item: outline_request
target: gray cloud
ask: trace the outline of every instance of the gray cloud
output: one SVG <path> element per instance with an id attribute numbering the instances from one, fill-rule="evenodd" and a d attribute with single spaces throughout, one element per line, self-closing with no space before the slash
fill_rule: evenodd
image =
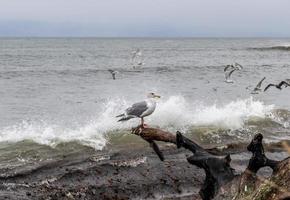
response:
<path id="1" fill-rule="evenodd" d="M 290 7 L 290 1 L 286 0 L 49 0 L 11 0 L 0 2 L 0 35 L 5 36 L 110 36 L 222 36 L 290 36 L 290 13 L 288 10 Z"/>

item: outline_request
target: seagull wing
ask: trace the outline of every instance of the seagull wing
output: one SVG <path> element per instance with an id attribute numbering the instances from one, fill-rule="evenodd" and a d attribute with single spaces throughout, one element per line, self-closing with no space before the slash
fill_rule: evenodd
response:
<path id="1" fill-rule="evenodd" d="M 227 71 L 228 68 L 232 67 L 232 65 L 226 65 L 225 69 L 224 67 L 224 72 Z"/>
<path id="2" fill-rule="evenodd" d="M 238 69 L 243 69 L 243 66 L 238 63 L 235 63 L 235 65 L 241 67 Z"/>
<path id="3" fill-rule="evenodd" d="M 143 102 L 139 102 L 134 104 L 130 107 L 126 109 L 126 114 L 131 116 L 140 117 L 148 108 L 147 102 L 145 101 L 141 101 Z"/>
<path id="4" fill-rule="evenodd" d="M 269 84 L 265 87 L 264 92 L 267 90 L 268 90 L 269 87 L 276 86 L 273 84 Z"/>
<path id="5" fill-rule="evenodd" d="M 281 81 L 278 86 L 279 87 L 283 86 L 284 84 L 286 88 L 287 87 L 290 86 L 290 84 L 284 81 Z"/>
<path id="6" fill-rule="evenodd" d="M 236 69 L 233 69 L 233 70 L 226 74 L 226 79 L 229 79 L 231 75 L 235 70 L 236 72 Z"/>
<path id="7" fill-rule="evenodd" d="M 115 76 L 117 72 L 118 73 L 117 71 L 110 69 L 107 70 L 111 73 L 113 79 L 115 80 Z"/>
<path id="8" fill-rule="evenodd" d="M 255 88 L 261 88 L 262 83 L 266 78 L 265 76 L 257 85 Z"/>

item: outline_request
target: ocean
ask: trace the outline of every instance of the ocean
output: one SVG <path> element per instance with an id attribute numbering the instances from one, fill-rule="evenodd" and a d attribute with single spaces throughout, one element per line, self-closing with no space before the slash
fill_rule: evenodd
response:
<path id="1" fill-rule="evenodd" d="M 133 149 L 139 145 L 144 145 L 138 137 L 130 134 L 130 129 L 141 122 L 138 118 L 123 123 L 117 122 L 115 116 L 121 113 L 131 104 L 144 99 L 149 91 L 161 95 L 155 112 L 144 120 L 149 126 L 158 127 L 173 132 L 180 131 L 200 144 L 213 146 L 250 141 L 253 135 L 260 132 L 265 136 L 265 142 L 276 142 L 290 139 L 290 88 L 279 90 L 273 88 L 255 95 L 251 94 L 251 90 L 264 77 L 263 89 L 268 83 L 277 83 L 290 77 L 290 38 L 188 38 L 180 39 L 169 38 L 0 38 L 0 163 L 1 175 L 9 170 L 46 161 L 59 159 L 63 156 L 73 153 L 84 153 L 99 151 L 102 155 L 109 151 L 117 152 L 121 148 Z M 241 64 L 245 68 L 232 74 L 233 84 L 225 83 L 224 66 L 234 62 Z M 141 49 L 144 65 L 134 68 L 131 61 L 132 50 Z M 115 81 L 108 69 L 118 70 Z"/>

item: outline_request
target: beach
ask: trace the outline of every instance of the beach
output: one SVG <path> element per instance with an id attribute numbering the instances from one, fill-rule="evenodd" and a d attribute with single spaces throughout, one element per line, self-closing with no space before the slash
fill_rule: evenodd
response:
<path id="1" fill-rule="evenodd" d="M 238 174 L 244 171 L 251 155 L 246 148 L 254 134 L 263 133 L 267 156 L 278 161 L 289 156 L 279 143 L 290 140 L 290 107 L 289 100 L 290 91 L 288 87 L 281 91 L 273 88 L 255 95 L 251 94 L 251 90 L 264 76 L 266 78 L 263 88 L 269 83 L 276 82 L 289 78 L 290 70 L 289 38 L 186 38 L 180 39 L 168 38 L 0 38 L 0 63 L 0 158 L 1 198 L 12 199 L 173 199 L 196 199 L 200 198 L 198 193 L 205 177 L 203 170 L 189 164 L 185 158 L 192 153 L 184 149 L 177 149 L 174 144 L 161 143 L 161 149 L 165 157 L 165 162 L 161 161 L 147 143 L 138 136 L 131 134 L 131 128 L 141 123 L 137 118 L 124 123 L 117 122 L 115 116 L 120 114 L 130 105 L 145 98 L 148 92 L 154 92 L 161 95 L 154 113 L 144 119 L 150 127 L 160 128 L 173 133 L 180 131 L 187 137 L 208 149 L 219 147 L 221 155 L 232 153 L 232 166 Z M 244 68 L 231 75 L 235 83 L 229 84 L 224 81 L 224 66 L 235 62 L 242 64 Z M 144 65 L 133 68 L 131 61 L 131 51 L 141 48 Z M 271 170 L 265 169 L 259 173 L 263 176 L 270 176 Z M 118 70 L 115 81 L 108 69 Z"/>

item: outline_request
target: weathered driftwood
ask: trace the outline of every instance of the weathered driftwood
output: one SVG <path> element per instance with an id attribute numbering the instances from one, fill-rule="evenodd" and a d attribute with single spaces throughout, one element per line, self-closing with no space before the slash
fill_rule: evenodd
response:
<path id="1" fill-rule="evenodd" d="M 234 170 L 230 166 L 231 159 L 229 154 L 224 157 L 222 156 L 217 156 L 210 153 L 206 151 L 206 150 L 187 138 L 183 136 L 180 132 L 177 132 L 176 138 L 177 142 L 177 148 L 183 147 L 191 151 L 193 155 L 187 158 L 188 162 L 201 168 L 205 170 L 206 176 L 205 180 L 202 187 L 200 191 L 200 196 L 205 200 L 213 199 L 216 194 L 221 186 L 231 181 L 234 177 Z"/>
<path id="2" fill-rule="evenodd" d="M 172 134 L 168 132 L 164 131 L 160 129 L 152 128 L 141 128 L 141 126 L 135 127 L 137 128 L 132 129 L 132 133 L 137 135 L 141 137 L 149 143 L 153 149 L 160 159 L 162 161 L 164 161 L 164 157 L 158 146 L 155 141 L 160 141 L 172 143 L 176 144 L 176 137 Z"/>
<path id="3" fill-rule="evenodd" d="M 194 155 L 187 158 L 188 162 L 199 167 L 204 169 L 206 174 L 206 178 L 200 191 L 200 196 L 205 200 L 212 199 L 215 195 L 220 187 L 234 178 L 233 170 L 230 166 L 230 162 L 231 160 L 230 155 L 223 157 L 214 155 L 208 152 L 203 148 L 192 141 L 185 137 L 179 132 L 177 132 L 176 136 L 173 134 L 159 129 L 151 128 L 142 128 L 138 127 L 132 130 L 133 134 L 139 135 L 145 140 L 151 144 L 154 150 L 162 161 L 165 158 L 154 141 L 160 141 L 174 143 L 176 144 L 178 148 L 183 147 L 191 151 Z"/>
<path id="4" fill-rule="evenodd" d="M 236 199 L 261 199 L 262 196 L 264 200 L 265 199 L 280 199 L 279 195 L 280 196 L 285 194 L 287 198 L 290 198 L 289 186 L 285 188 L 283 185 L 289 185 L 290 179 L 290 162 L 289 157 L 281 161 L 269 160 L 265 154 L 262 142 L 263 138 L 263 135 L 259 133 L 260 134 L 256 134 L 251 142 L 247 147 L 248 151 L 252 152 L 252 156 L 250 160 L 246 170 L 242 174 L 240 178 L 239 192 Z M 268 180 L 259 178 L 256 173 L 263 167 L 269 167 L 273 170 L 273 174 Z"/>
<path id="5" fill-rule="evenodd" d="M 264 149 L 262 142 L 263 138 L 263 135 L 259 133 L 260 134 L 256 134 L 250 144 L 248 145 L 247 150 L 251 152 L 252 152 L 252 156 L 249 162 L 247 169 L 252 172 L 256 174 L 258 170 L 263 167 L 267 167 L 268 166 L 274 170 L 279 162 L 274 160 L 268 159 L 265 154 Z"/>
<path id="6" fill-rule="evenodd" d="M 230 155 L 222 156 L 218 156 L 211 153 L 177 131 L 176 135 L 159 129 L 151 128 L 142 128 L 138 127 L 132 130 L 132 133 L 138 135 L 151 144 L 154 150 L 163 162 L 164 157 L 155 141 L 159 141 L 168 142 L 176 144 L 178 149 L 182 147 L 191 151 L 193 155 L 187 158 L 188 162 L 205 170 L 206 178 L 200 191 L 200 195 L 203 200 L 208 200 L 213 199 L 222 186 L 227 185 L 232 185 L 238 192 L 234 199 L 258 199 L 290 199 L 289 191 L 290 173 L 290 157 L 282 161 L 277 161 L 266 158 L 262 142 L 263 138 L 263 134 L 257 134 L 248 146 L 247 149 L 252 152 L 252 156 L 249 162 L 247 169 L 238 177 L 234 175 L 234 171 L 230 165 L 231 159 Z M 261 180 L 256 175 L 259 169 L 267 166 L 273 169 L 273 176 L 268 180 Z M 238 183 L 232 179 L 240 179 Z M 270 198 L 264 198 L 266 194 Z M 274 197 L 270 196 L 275 193 Z"/>

